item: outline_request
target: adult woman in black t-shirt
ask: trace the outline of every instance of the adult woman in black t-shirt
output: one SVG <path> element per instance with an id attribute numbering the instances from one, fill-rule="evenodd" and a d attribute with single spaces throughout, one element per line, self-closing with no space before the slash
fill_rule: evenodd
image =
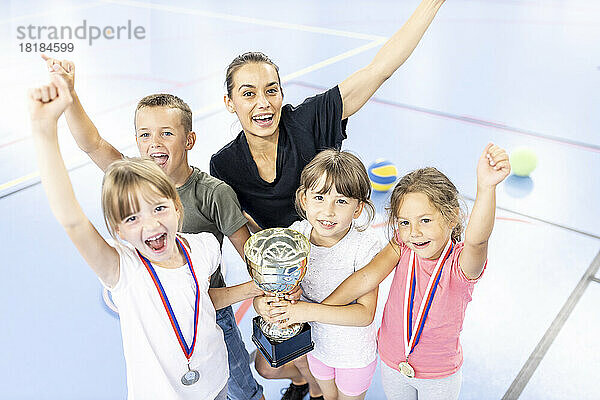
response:
<path id="1" fill-rule="evenodd" d="M 266 55 L 256 52 L 246 53 L 235 58 L 229 66 L 226 73 L 227 93 L 224 98 L 227 109 L 237 115 L 243 130 L 235 139 L 211 157 L 210 174 L 228 183 L 237 194 L 241 207 L 250 218 L 253 230 L 274 227 L 287 227 L 300 218 L 294 209 L 294 198 L 302 169 L 320 150 L 333 147 L 339 149 L 345 136 L 346 119 L 360 109 L 381 85 L 388 78 L 403 64 L 417 45 L 445 0 L 423 0 L 407 22 L 383 46 L 369 65 L 353 74 L 337 86 L 321 94 L 307 99 L 297 107 L 289 105 L 282 106 L 283 98 L 278 68 Z M 305 362 L 298 360 L 273 370 L 262 357 L 257 357 L 255 367 L 262 376 L 275 379 L 291 378 L 293 383 L 300 384 L 304 382 L 303 376 L 311 385 L 311 397 L 319 392 Z M 307 393 L 302 386 L 292 384 L 283 399 L 300 399 Z"/>
<path id="2" fill-rule="evenodd" d="M 277 66 L 262 53 L 246 53 L 235 58 L 227 70 L 225 103 L 228 110 L 237 115 L 243 130 L 234 140 L 211 157 L 210 173 L 229 184 L 237 193 L 242 209 L 262 228 L 288 226 L 299 218 L 294 208 L 294 196 L 302 169 L 320 150 L 330 147 L 340 148 L 345 136 L 345 119 L 359 110 L 389 76 L 409 57 L 444 1 L 440 0 L 423 0 L 410 18 L 383 46 L 370 64 L 356 72 L 332 89 L 322 94 L 308 99 L 297 107 L 286 105 L 282 107 L 283 95 Z"/>

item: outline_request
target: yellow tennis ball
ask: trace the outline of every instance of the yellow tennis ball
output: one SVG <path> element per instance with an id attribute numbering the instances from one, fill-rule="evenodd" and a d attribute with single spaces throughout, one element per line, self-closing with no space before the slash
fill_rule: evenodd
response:
<path id="1" fill-rule="evenodd" d="M 512 151 L 510 155 L 510 161 L 511 169 L 513 174 L 518 176 L 525 177 L 529 176 L 535 169 L 537 165 L 538 160 L 536 155 L 531 149 L 523 147 L 519 147 Z"/>

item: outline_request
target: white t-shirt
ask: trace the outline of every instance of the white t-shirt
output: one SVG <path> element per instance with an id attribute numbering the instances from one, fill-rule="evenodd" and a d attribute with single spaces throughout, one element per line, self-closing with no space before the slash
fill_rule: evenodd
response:
<path id="1" fill-rule="evenodd" d="M 348 233 L 338 243 L 331 247 L 322 247 L 311 244 L 307 272 L 301 283 L 303 291 L 303 300 L 314 302 L 321 302 L 327 297 L 349 276 L 366 265 L 381 250 L 382 246 L 375 231 L 371 227 L 361 232 L 352 227 Z M 367 366 L 376 359 L 376 353 L 377 345 L 376 340 L 377 330 L 375 322 L 365 327 L 340 326 L 315 322 L 310 322 L 312 339 L 315 343 L 315 347 L 311 354 L 319 360 L 329 366 L 335 368 L 361 368 Z M 312 227 L 308 221 L 302 220 L 292 224 L 290 228 L 298 231 L 310 239 Z"/>
<path id="2" fill-rule="evenodd" d="M 128 400 L 165 399 L 213 399 L 224 387 L 228 378 L 227 352 L 222 331 L 217 324 L 215 310 L 208 294 L 210 276 L 219 265 L 221 256 L 219 243 L 211 233 L 178 234 L 189 243 L 188 252 L 198 281 L 200 300 L 195 348 L 190 361 L 190 367 L 200 372 L 199 382 L 185 387 L 181 382 L 181 378 L 188 369 L 187 360 L 175 334 L 154 282 L 134 248 L 127 244 L 117 243 L 113 244 L 120 256 L 120 272 L 119 281 L 111 290 L 113 299 L 119 310 L 124 352 L 126 362 L 128 394 Z M 167 295 L 188 346 L 192 344 L 195 295 L 195 284 L 187 264 L 177 269 L 166 269 L 153 265 Z"/>

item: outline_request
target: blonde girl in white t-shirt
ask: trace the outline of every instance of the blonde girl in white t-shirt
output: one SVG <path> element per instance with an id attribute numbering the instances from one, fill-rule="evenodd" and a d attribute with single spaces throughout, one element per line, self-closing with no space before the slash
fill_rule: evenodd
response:
<path id="1" fill-rule="evenodd" d="M 58 76 L 53 74 L 49 85 L 30 90 L 28 98 L 32 129 L 41 179 L 53 213 L 83 257 L 105 286 L 112 291 L 115 302 L 119 308 L 124 352 L 127 368 L 128 399 L 226 399 L 228 368 L 227 355 L 222 332 L 216 323 L 215 308 L 238 300 L 231 291 L 212 291 L 208 295 L 209 277 L 220 263 L 220 243 L 210 234 L 184 235 L 177 233 L 181 225 L 183 208 L 175 188 L 163 171 L 152 160 L 136 159 L 117 161 L 110 166 L 103 179 L 102 202 L 105 221 L 115 242 L 112 246 L 100 235 L 84 214 L 76 199 L 59 149 L 57 137 L 57 120 L 72 100 L 65 82 Z"/>
<path id="2" fill-rule="evenodd" d="M 294 223 L 289 227 L 302 233 L 310 239 L 311 247 L 307 272 L 301 284 L 303 291 L 303 300 L 294 304 L 287 301 L 274 302 L 272 297 L 255 298 L 255 306 L 261 315 L 271 322 L 278 322 L 284 326 L 294 323 L 311 321 L 312 333 L 315 348 L 307 357 L 310 370 L 322 390 L 324 399 L 363 399 L 370 384 L 376 367 L 376 328 L 373 323 L 377 300 L 377 289 L 362 296 L 353 304 L 342 306 L 326 306 L 318 303 L 324 299 L 346 278 L 369 262 L 381 248 L 377 235 L 369 226 L 374 216 L 374 207 L 369 199 L 371 188 L 367 173 L 361 161 L 351 153 L 334 150 L 325 150 L 317 155 L 303 170 L 300 180 L 300 186 L 296 193 L 296 203 L 299 213 L 306 219 Z M 362 226 L 357 226 L 356 221 L 364 211 L 368 215 Z"/>

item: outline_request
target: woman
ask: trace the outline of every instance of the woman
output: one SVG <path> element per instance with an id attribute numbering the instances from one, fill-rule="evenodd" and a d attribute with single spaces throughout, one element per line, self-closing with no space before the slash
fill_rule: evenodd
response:
<path id="1" fill-rule="evenodd" d="M 243 129 L 235 139 L 211 157 L 210 173 L 229 184 L 236 192 L 242 208 L 248 214 L 252 230 L 282 226 L 287 227 L 300 218 L 294 207 L 294 198 L 302 169 L 320 150 L 333 147 L 339 149 L 346 136 L 346 119 L 360 109 L 374 93 L 408 58 L 433 20 L 444 0 L 422 0 L 408 21 L 383 45 L 370 64 L 352 74 L 337 86 L 321 94 L 307 99 L 297 107 L 289 105 L 282 106 L 283 96 L 278 68 L 268 57 L 261 53 L 253 52 L 236 57 L 229 66 L 226 73 L 227 94 L 223 97 L 228 111 L 237 115 Z M 271 369 L 261 357 L 257 357 L 256 367 L 261 375 L 271 378 L 290 378 L 297 383 L 303 382 L 298 373 L 312 382 L 310 374 L 301 359 L 293 365 L 289 364 L 276 370 Z M 293 393 L 283 398 L 300 398 L 300 392 L 291 387 Z M 311 387 L 311 395 L 318 393 Z"/>
<path id="2" fill-rule="evenodd" d="M 346 119 L 360 109 L 374 93 L 409 57 L 445 0 L 423 0 L 408 21 L 383 46 L 370 64 L 351 75 L 337 86 L 319 95 L 310 98 L 296 108 L 289 105 L 282 106 L 283 97 L 278 68 L 266 55 L 257 52 L 247 53 L 235 58 L 229 66 L 226 75 L 227 93 L 224 97 L 226 107 L 231 113 L 236 113 L 243 129 L 235 139 L 212 156 L 210 164 L 211 174 L 227 183 L 236 191 L 243 210 L 253 218 L 260 228 L 287 226 L 300 219 L 294 208 L 294 194 L 297 188 L 301 171 L 319 150 L 330 147 L 339 148 L 345 136 Z"/>

